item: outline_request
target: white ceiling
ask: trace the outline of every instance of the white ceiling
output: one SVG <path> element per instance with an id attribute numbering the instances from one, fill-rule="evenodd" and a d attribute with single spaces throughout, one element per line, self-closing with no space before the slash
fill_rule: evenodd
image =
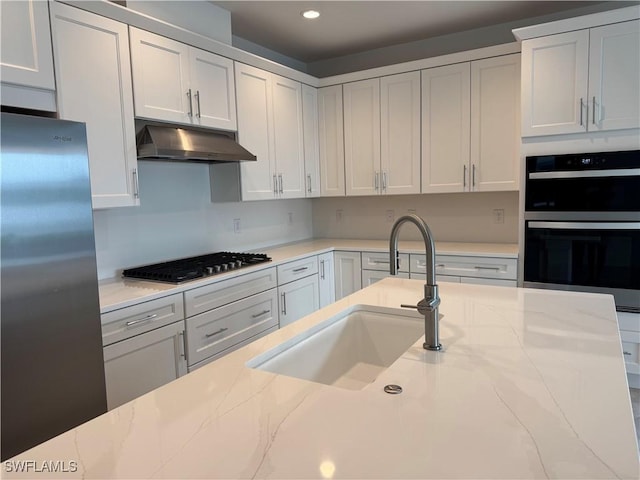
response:
<path id="1" fill-rule="evenodd" d="M 582 1 L 398 1 L 270 1 L 211 1 L 215 4 L 231 12 L 232 34 L 302 62 L 308 63 L 453 33 L 586 7 L 595 7 L 601 10 L 617 8 L 622 2 Z M 309 8 L 321 11 L 320 19 L 306 20 L 299 14 Z"/>

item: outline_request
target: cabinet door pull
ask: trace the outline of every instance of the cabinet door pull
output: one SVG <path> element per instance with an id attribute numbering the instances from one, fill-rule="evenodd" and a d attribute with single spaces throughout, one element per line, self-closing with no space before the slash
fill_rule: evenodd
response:
<path id="1" fill-rule="evenodd" d="M 187 94 L 187 95 L 189 102 L 189 107 L 188 116 L 191 117 L 193 116 L 192 99 L 192 94 L 191 89 L 188 89 Z"/>
<path id="2" fill-rule="evenodd" d="M 466 188 L 466 184 L 467 166 L 465 165 L 463 165 L 463 188 Z"/>
<path id="3" fill-rule="evenodd" d="M 293 273 L 298 273 L 307 270 L 309 267 L 306 266 L 304 267 L 297 268 L 292 270 Z"/>
<path id="4" fill-rule="evenodd" d="M 308 193 L 312 193 L 312 186 L 311 179 L 311 175 L 307 175 L 308 188 L 307 189 Z"/>
<path id="5" fill-rule="evenodd" d="M 325 262 L 326 261 L 322 260 L 320 262 L 320 272 L 321 270 L 320 278 L 324 280 L 325 278 L 325 267 L 324 269 Z"/>
<path id="6" fill-rule="evenodd" d="M 281 174 L 278 176 L 279 180 L 279 193 L 282 194 L 283 194 L 283 175 Z"/>
<path id="7" fill-rule="evenodd" d="M 252 315 L 252 318 L 257 318 L 269 313 L 271 311 L 269 310 L 265 310 L 261 312 L 256 314 Z"/>
<path id="8" fill-rule="evenodd" d="M 133 173 L 132 171 L 133 176 L 134 196 L 134 198 L 139 198 L 139 187 L 138 174 L 137 169 L 133 169 Z"/>
<path id="9" fill-rule="evenodd" d="M 200 95 L 199 90 L 196 90 L 195 96 L 196 102 L 197 111 L 196 115 L 199 119 L 201 116 L 200 99 Z"/>
<path id="10" fill-rule="evenodd" d="M 184 331 L 182 331 L 178 334 L 180 339 L 179 342 L 181 346 L 180 353 L 180 357 L 186 358 L 186 351 L 185 338 Z"/>
<path id="11" fill-rule="evenodd" d="M 278 193 L 277 178 L 277 177 L 274 173 L 273 178 L 274 185 L 273 190 L 274 194 L 276 194 Z"/>
<path id="12" fill-rule="evenodd" d="M 155 314 L 152 314 L 140 319 L 126 322 L 126 327 L 129 327 L 143 323 L 145 323 L 151 321 L 157 317 L 159 315 Z"/>
<path id="13" fill-rule="evenodd" d="M 475 187 L 476 183 L 476 167 L 474 163 L 472 166 L 472 180 L 471 187 Z"/>
<path id="14" fill-rule="evenodd" d="M 623 354 L 626 355 L 631 356 L 632 354 L 632 353 L 627 351 L 623 351 Z"/>
<path id="15" fill-rule="evenodd" d="M 208 338 L 212 337 L 224 332 L 225 331 L 229 329 L 226 327 L 224 327 L 212 333 L 206 334 L 205 333 L 205 337 Z"/>
<path id="16" fill-rule="evenodd" d="M 597 97 L 593 96 L 592 103 L 592 122 L 595 127 L 596 124 L 596 98 Z"/>
<path id="17" fill-rule="evenodd" d="M 387 174 L 388 173 L 384 172 L 382 174 L 382 189 L 385 193 L 387 189 Z"/>
<path id="18" fill-rule="evenodd" d="M 480 266 L 475 266 L 473 267 L 477 270 L 487 270 L 496 271 L 496 272 L 500 271 L 500 267 L 496 267 Z"/>
<path id="19" fill-rule="evenodd" d="M 584 104 L 582 96 L 580 99 L 580 126 L 583 126 L 584 122 L 583 121 L 583 114 Z"/>
<path id="20" fill-rule="evenodd" d="M 374 175 L 374 188 L 377 192 L 379 188 L 379 173 L 376 171 Z"/>
<path id="21" fill-rule="evenodd" d="M 286 293 L 283 292 L 281 295 L 282 301 L 282 314 L 285 315 L 286 315 Z"/>

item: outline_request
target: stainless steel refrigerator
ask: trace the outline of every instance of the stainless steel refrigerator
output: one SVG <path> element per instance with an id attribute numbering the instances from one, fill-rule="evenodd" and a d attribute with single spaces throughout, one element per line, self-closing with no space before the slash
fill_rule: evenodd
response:
<path id="1" fill-rule="evenodd" d="M 85 124 L 35 116 L 1 113 L 1 193 L 0 197 L 1 233 L 0 321 L 1 331 L 1 456 L 4 460 L 101 414 L 106 412 L 106 400 L 94 236 Z"/>

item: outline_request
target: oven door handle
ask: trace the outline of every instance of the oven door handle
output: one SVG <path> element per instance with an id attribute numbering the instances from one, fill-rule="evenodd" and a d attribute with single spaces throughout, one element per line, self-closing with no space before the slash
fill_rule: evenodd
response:
<path id="1" fill-rule="evenodd" d="M 640 230 L 640 222 L 559 222 L 555 221 L 551 222 L 539 221 L 529 221 L 527 224 L 527 228 L 532 229 L 562 229 L 585 230 L 599 229 L 600 230 Z"/>
<path id="2" fill-rule="evenodd" d="M 640 168 L 630 168 L 626 169 L 598 170 L 568 171 L 538 172 L 528 173 L 528 179 L 532 180 L 541 179 L 553 179 L 576 178 L 587 178 L 610 177 L 640 176 Z"/>

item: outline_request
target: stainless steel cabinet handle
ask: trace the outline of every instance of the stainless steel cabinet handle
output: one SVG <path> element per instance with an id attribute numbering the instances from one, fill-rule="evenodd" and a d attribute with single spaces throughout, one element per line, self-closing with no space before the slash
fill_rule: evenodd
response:
<path id="1" fill-rule="evenodd" d="M 302 267 L 295 269 L 292 270 L 293 273 L 298 273 L 306 270 L 310 267 L 304 266 L 306 267 Z"/>
<path id="2" fill-rule="evenodd" d="M 277 194 L 278 192 L 277 176 L 275 174 L 273 175 L 274 189 L 273 187 L 274 194 Z"/>
<path id="3" fill-rule="evenodd" d="M 205 333 L 205 337 L 208 338 L 218 335 L 223 332 L 228 330 L 228 328 L 226 327 L 224 327 L 212 333 L 206 334 Z"/>
<path id="4" fill-rule="evenodd" d="M 582 127 L 583 123 L 583 115 L 584 103 L 582 98 L 580 98 L 580 124 Z"/>
<path id="5" fill-rule="evenodd" d="M 476 167 L 474 163 L 472 166 L 472 181 L 471 186 L 474 187 L 475 187 L 476 183 Z"/>
<path id="6" fill-rule="evenodd" d="M 463 167 L 463 188 L 466 188 L 466 183 L 467 167 L 465 164 Z"/>
<path id="7" fill-rule="evenodd" d="M 256 314 L 252 315 L 252 319 L 253 317 L 254 319 L 264 315 L 270 312 L 270 310 L 265 310 L 261 312 Z"/>
<path id="8" fill-rule="evenodd" d="M 286 293 L 283 292 L 281 295 L 282 301 L 282 314 L 285 315 L 286 315 Z"/>
<path id="9" fill-rule="evenodd" d="M 446 264 L 436 264 L 436 268 L 446 268 Z M 421 265 L 426 267 L 426 263 L 423 265 Z"/>
<path id="10" fill-rule="evenodd" d="M 137 169 L 134 169 L 132 173 L 133 177 L 134 194 L 134 198 L 139 198 L 139 189 L 138 174 Z"/>
<path id="11" fill-rule="evenodd" d="M 596 98 L 597 97 L 593 96 L 592 103 L 592 122 L 595 127 L 596 124 Z"/>
<path id="12" fill-rule="evenodd" d="M 390 261 L 375 260 L 371 260 L 370 263 L 370 264 L 375 265 L 389 265 L 390 263 Z M 398 262 L 398 266 L 400 262 L 400 260 L 399 259 Z"/>
<path id="13" fill-rule="evenodd" d="M 184 331 L 182 331 L 178 334 L 180 339 L 179 341 L 181 346 L 180 357 L 186 358 L 186 351 L 185 338 Z"/>
<path id="14" fill-rule="evenodd" d="M 148 322 L 154 319 L 159 315 L 156 314 L 152 314 L 140 319 L 126 322 L 126 327 L 128 327 Z"/>
<path id="15" fill-rule="evenodd" d="M 307 175 L 307 179 L 308 187 L 307 189 L 308 193 L 312 193 L 311 175 Z"/>
<path id="16" fill-rule="evenodd" d="M 196 115 L 199 119 L 201 116 L 200 99 L 200 95 L 199 90 L 196 90 L 195 96 L 196 102 L 197 111 Z"/>
<path id="17" fill-rule="evenodd" d="M 377 192 L 379 189 L 379 173 L 376 171 L 374 175 L 374 188 Z"/>
<path id="18" fill-rule="evenodd" d="M 631 352 L 623 351 L 623 354 L 626 355 L 631 356 L 632 354 Z"/>
<path id="19" fill-rule="evenodd" d="M 473 267 L 477 270 L 487 270 L 496 271 L 500 271 L 500 267 L 496 267 L 480 266 L 475 266 Z"/>
<path id="20" fill-rule="evenodd" d="M 320 278 L 324 280 L 325 278 L 325 269 L 324 264 L 325 266 L 325 262 L 326 261 L 322 260 L 320 262 L 320 272 L 321 270 Z"/>
<path id="21" fill-rule="evenodd" d="M 387 174 L 388 173 L 384 172 L 382 174 L 382 189 L 385 193 L 387 189 Z"/>
<path id="22" fill-rule="evenodd" d="M 187 92 L 187 96 L 189 101 L 189 107 L 188 116 L 191 117 L 192 117 L 193 113 L 192 102 L 192 95 L 191 90 L 190 88 Z"/>
<path id="23" fill-rule="evenodd" d="M 277 177 L 279 177 L 279 193 L 282 194 L 283 194 L 283 175 L 281 174 Z"/>

